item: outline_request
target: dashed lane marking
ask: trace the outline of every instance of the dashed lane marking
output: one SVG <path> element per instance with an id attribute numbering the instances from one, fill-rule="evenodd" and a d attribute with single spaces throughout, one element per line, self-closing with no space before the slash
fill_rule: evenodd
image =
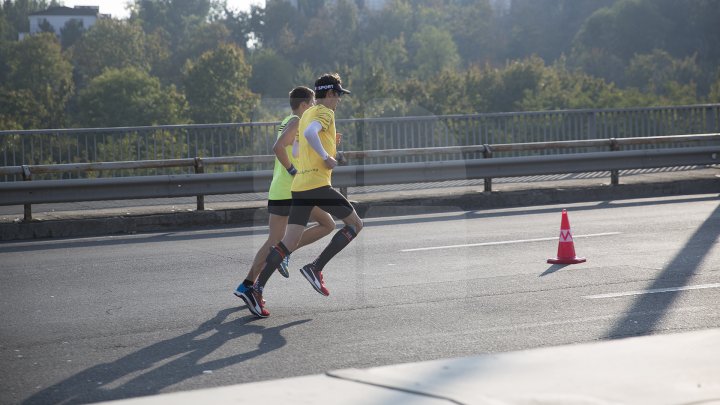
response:
<path id="1" fill-rule="evenodd" d="M 551 237 L 547 238 L 542 238 L 530 239 L 489 242 L 468 244 L 454 245 L 440 246 L 406 249 L 400 250 L 400 252 L 412 252 L 433 250 L 448 249 L 470 247 L 486 246 L 510 244 L 558 240 L 560 237 Z M 581 238 L 616 235 L 621 234 L 621 232 L 607 232 L 609 233 L 604 233 L 581 235 L 574 235 L 573 238 Z"/>
<path id="2" fill-rule="evenodd" d="M 720 288 L 720 283 L 715 283 L 711 284 L 705 284 L 690 286 L 674 287 L 670 288 L 650 289 L 644 290 L 613 293 L 602 294 L 585 296 L 582 298 L 591 299 L 613 298 L 627 296 L 671 292 L 691 290 L 695 290 L 715 288 Z"/>

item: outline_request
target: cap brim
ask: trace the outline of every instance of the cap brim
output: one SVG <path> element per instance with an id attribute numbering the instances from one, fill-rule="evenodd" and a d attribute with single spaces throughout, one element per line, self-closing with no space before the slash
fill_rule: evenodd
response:
<path id="1" fill-rule="evenodd" d="M 351 91 L 343 88 L 344 89 L 340 89 L 340 92 L 344 94 L 351 94 Z"/>

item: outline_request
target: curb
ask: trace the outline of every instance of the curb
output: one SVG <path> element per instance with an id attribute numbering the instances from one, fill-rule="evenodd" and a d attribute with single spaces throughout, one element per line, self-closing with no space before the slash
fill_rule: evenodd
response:
<path id="1" fill-rule="evenodd" d="M 372 201 L 352 201 L 361 218 L 394 216 L 442 211 L 459 210 L 465 211 L 487 209 L 556 204 L 700 194 L 720 193 L 720 178 L 709 178 L 646 183 L 570 187 L 562 188 L 541 188 L 507 191 L 461 193 L 453 195 L 439 195 L 416 197 L 389 197 Z M 94 218 L 64 219 L 24 222 L 0 223 L 0 241 L 49 238 L 80 237 L 164 231 L 201 227 L 246 226 L 266 225 L 267 221 L 267 208 L 261 207 L 121 216 Z"/>

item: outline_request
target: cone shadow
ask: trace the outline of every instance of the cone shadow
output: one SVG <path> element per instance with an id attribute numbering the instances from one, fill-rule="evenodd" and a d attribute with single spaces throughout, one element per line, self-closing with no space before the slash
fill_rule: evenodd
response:
<path id="1" fill-rule="evenodd" d="M 559 264 L 553 264 L 546 270 L 541 274 L 540 273 L 539 277 L 542 277 L 553 273 L 560 270 L 561 269 L 568 266 L 569 265 Z"/>

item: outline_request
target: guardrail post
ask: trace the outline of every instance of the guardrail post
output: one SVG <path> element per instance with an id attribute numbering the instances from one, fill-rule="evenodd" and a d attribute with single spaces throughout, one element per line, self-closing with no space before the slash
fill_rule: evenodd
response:
<path id="1" fill-rule="evenodd" d="M 32 174 L 28 165 L 22 165 L 22 175 L 23 181 L 32 181 Z M 28 222 L 32 221 L 32 213 L 31 204 L 24 204 L 24 222 Z"/>
<path id="2" fill-rule="evenodd" d="M 615 186 L 620 184 L 619 183 L 619 170 L 611 170 L 611 185 Z M 610 150 L 613 151 L 618 151 L 620 150 L 620 146 L 618 143 L 616 138 L 610 138 Z"/>
<path id="3" fill-rule="evenodd" d="M 716 121 L 716 113 L 719 109 L 716 107 L 707 107 L 705 112 L 706 122 L 706 133 L 712 133 L 720 131 L 720 127 Z"/>
<path id="4" fill-rule="evenodd" d="M 198 157 L 194 157 L 194 163 L 195 173 L 197 174 L 201 174 L 205 172 L 204 167 L 204 165 L 202 159 Z M 204 195 L 197 195 L 197 209 L 198 211 L 202 211 L 205 209 L 204 204 L 205 200 L 204 199 Z"/>
<path id="5" fill-rule="evenodd" d="M 492 150 L 488 144 L 483 144 L 483 158 L 492 158 L 493 154 Z M 491 192 L 492 190 L 492 178 L 484 178 L 484 191 L 487 192 Z"/>
<path id="6" fill-rule="evenodd" d="M 343 151 L 338 151 L 336 155 L 336 159 L 337 161 L 339 166 L 347 166 L 348 162 L 344 155 Z M 348 197 L 347 187 L 340 187 L 339 191 L 345 198 L 349 198 Z"/>

